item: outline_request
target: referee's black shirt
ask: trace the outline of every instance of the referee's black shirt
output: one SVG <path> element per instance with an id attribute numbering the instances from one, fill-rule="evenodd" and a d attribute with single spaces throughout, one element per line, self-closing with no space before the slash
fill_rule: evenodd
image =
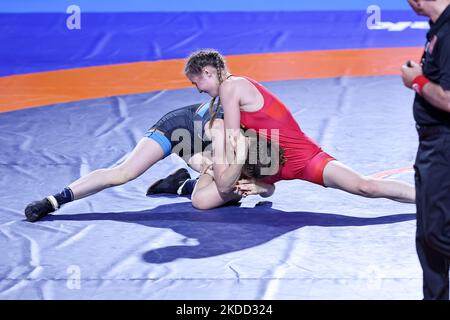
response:
<path id="1" fill-rule="evenodd" d="M 422 66 L 424 75 L 431 81 L 439 85 L 445 90 L 450 90 L 450 4 L 434 24 L 430 20 L 430 29 L 427 35 L 427 42 L 422 60 Z M 414 117 L 417 124 L 421 126 L 445 125 L 450 128 L 450 113 L 441 110 L 435 107 L 422 97 L 416 93 L 413 109 Z"/>

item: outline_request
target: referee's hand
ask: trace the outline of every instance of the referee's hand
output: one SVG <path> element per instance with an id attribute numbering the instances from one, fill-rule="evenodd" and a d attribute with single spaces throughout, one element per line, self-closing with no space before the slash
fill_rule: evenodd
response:
<path id="1" fill-rule="evenodd" d="M 416 77 L 423 74 L 422 68 L 420 65 L 413 61 L 409 60 L 403 65 L 401 69 L 402 75 L 402 80 L 405 86 L 411 89 L 412 87 L 413 82 Z"/>

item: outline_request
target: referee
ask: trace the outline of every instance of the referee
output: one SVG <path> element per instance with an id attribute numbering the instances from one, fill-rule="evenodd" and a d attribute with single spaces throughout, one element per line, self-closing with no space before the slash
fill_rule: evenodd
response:
<path id="1" fill-rule="evenodd" d="M 423 272 L 423 291 L 424 299 L 449 299 L 450 226 L 450 0 L 408 0 L 409 4 L 417 14 L 430 18 L 430 30 L 427 34 L 427 41 L 424 54 L 420 65 L 411 61 L 402 67 L 402 79 L 406 87 L 410 88 L 416 91 L 413 109 L 414 116 L 419 137 L 419 145 L 415 165 L 416 202 L 417 214 L 416 248 Z"/>

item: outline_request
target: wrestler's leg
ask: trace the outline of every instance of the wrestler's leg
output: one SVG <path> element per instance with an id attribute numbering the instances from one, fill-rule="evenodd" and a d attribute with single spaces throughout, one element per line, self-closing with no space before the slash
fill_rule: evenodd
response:
<path id="1" fill-rule="evenodd" d="M 154 140 L 146 137 L 141 139 L 128 158 L 121 164 L 116 167 L 96 170 L 70 184 L 69 187 L 73 192 L 74 200 L 80 199 L 96 193 L 106 188 L 124 184 L 138 177 L 154 164 L 164 157 L 164 152 L 161 146 Z"/>
<path id="2" fill-rule="evenodd" d="M 215 183 L 212 177 L 208 174 L 202 174 L 199 179 L 196 185 L 192 194 L 192 204 L 195 208 L 204 210 L 216 208 L 221 206 L 229 202 L 233 201 L 237 201 L 241 199 L 241 196 L 233 193 L 229 193 L 225 194 L 219 192 Z"/>
<path id="3" fill-rule="evenodd" d="M 113 168 L 103 169 L 96 170 L 70 184 L 68 188 L 64 188 L 62 192 L 31 203 L 23 210 L 28 221 L 33 222 L 37 221 L 48 214 L 58 209 L 61 205 L 96 193 L 106 188 L 123 184 L 134 179 L 140 175 L 155 163 L 164 157 L 166 153 L 161 144 L 152 138 L 145 137 L 139 142 L 125 162 Z"/>
<path id="4" fill-rule="evenodd" d="M 396 201 L 407 203 L 415 203 L 415 190 L 414 186 L 402 181 L 398 181 L 385 179 L 381 179 L 363 176 L 347 166 L 338 161 L 334 160 L 329 162 L 328 162 L 323 171 L 323 181 L 325 186 L 338 189 L 358 195 L 371 198 L 387 198 Z"/>

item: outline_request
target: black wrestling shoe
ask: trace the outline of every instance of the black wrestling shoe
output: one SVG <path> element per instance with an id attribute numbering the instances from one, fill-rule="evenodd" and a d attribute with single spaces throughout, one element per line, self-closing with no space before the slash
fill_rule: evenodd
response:
<path id="1" fill-rule="evenodd" d="M 181 185 L 187 180 L 191 178 L 189 173 L 186 168 L 181 168 L 176 171 L 165 178 L 159 180 L 150 186 L 147 190 L 146 195 L 163 194 L 176 194 Z"/>
<path id="2" fill-rule="evenodd" d="M 30 203 L 25 209 L 25 214 L 27 221 L 32 222 L 33 222 L 37 221 L 46 216 L 50 213 L 55 211 L 55 209 L 47 198 L 44 198 L 44 199 Z"/>

